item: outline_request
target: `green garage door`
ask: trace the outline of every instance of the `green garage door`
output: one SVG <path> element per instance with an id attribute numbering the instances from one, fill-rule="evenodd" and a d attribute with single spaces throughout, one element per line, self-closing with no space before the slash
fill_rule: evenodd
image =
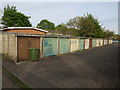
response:
<path id="1" fill-rule="evenodd" d="M 43 57 L 55 55 L 59 54 L 58 53 L 58 42 L 57 44 L 58 40 L 57 38 L 43 38 Z"/>
<path id="2" fill-rule="evenodd" d="M 59 52 L 60 54 L 64 53 L 68 53 L 69 51 L 69 39 L 64 38 L 60 38 L 59 47 Z"/>
<path id="3" fill-rule="evenodd" d="M 83 50 L 84 48 L 84 39 L 79 39 L 79 50 Z"/>
<path id="4" fill-rule="evenodd" d="M 96 39 L 93 39 L 93 47 L 96 47 Z"/>

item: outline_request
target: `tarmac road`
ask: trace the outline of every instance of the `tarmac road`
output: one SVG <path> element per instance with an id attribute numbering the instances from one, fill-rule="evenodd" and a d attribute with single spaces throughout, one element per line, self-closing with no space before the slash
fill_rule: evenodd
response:
<path id="1" fill-rule="evenodd" d="M 118 80 L 118 47 L 120 47 L 120 45 L 117 44 L 119 43 L 113 43 L 113 44 L 97 48 L 93 48 L 88 50 L 84 50 L 78 51 L 72 53 L 56 56 L 46 58 L 40 61 L 34 62 L 27 61 L 17 64 L 12 63 L 14 62 L 9 62 L 8 60 L 4 60 L 3 62 L 3 66 L 7 68 L 8 68 L 8 70 L 16 74 L 22 80 L 32 87 L 35 88 L 114 88 L 119 87 Z"/>

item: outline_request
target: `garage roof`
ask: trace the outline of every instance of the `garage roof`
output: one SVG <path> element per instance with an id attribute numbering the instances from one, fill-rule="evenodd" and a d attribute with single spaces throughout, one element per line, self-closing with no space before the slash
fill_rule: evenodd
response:
<path id="1" fill-rule="evenodd" d="M 0 30 L 5 30 L 18 29 L 32 29 L 41 31 L 45 32 L 49 32 L 46 30 L 40 29 L 33 27 L 8 27 Z"/>

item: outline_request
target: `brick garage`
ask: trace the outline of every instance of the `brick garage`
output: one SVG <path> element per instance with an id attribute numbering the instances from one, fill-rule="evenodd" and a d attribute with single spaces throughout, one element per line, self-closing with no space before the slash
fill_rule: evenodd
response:
<path id="1" fill-rule="evenodd" d="M 6 32 L 10 32 L 21 33 L 34 34 L 48 34 L 48 31 L 36 28 L 30 27 L 10 27 L 6 28 L 3 28 L 5 29 L 1 31 Z"/>

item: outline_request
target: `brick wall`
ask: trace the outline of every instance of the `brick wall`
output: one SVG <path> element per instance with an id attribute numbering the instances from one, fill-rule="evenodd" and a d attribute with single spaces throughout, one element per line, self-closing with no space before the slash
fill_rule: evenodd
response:
<path id="1" fill-rule="evenodd" d="M 46 34 L 44 32 L 32 29 L 19 29 L 15 30 L 8 30 L 4 32 L 10 32 L 23 33 L 36 34 Z"/>

